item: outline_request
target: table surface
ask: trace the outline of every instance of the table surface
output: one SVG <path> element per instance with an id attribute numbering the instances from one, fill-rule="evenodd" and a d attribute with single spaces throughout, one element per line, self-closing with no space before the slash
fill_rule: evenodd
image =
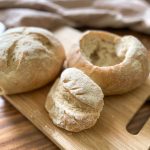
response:
<path id="1" fill-rule="evenodd" d="M 26 149 L 35 150 L 33 149 L 40 150 L 47 150 L 45 149 L 54 150 L 58 150 L 58 148 L 41 132 L 35 127 L 20 113 L 10 104 L 6 101 L 4 99 L 0 98 L 0 149 L 3 150 L 28 150 Z"/>
<path id="2" fill-rule="evenodd" d="M 35 127 L 19 112 L 10 104 L 6 101 L 4 99 L 0 98 L 0 149 L 3 150 L 28 150 L 26 149 L 35 150 L 33 149 L 40 150 L 47 150 L 45 149 L 52 150 L 56 150 L 59 148 L 54 144 L 43 134 Z M 148 46 L 147 44 L 150 39 L 149 35 L 140 34 L 132 31 L 126 30 L 113 30 L 109 29 L 109 31 L 111 31 L 117 33 L 121 35 L 130 34 L 137 36 L 138 38 L 142 40 L 142 41 L 149 50 L 150 48 L 150 43 Z M 137 124 L 137 122 L 134 123 Z M 146 112 L 145 115 L 146 117 Z"/>

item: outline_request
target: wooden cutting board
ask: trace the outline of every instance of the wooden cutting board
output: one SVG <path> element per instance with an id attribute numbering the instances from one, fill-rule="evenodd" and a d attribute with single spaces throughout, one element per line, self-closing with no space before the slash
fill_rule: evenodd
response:
<path id="1" fill-rule="evenodd" d="M 40 89 L 31 92 L 9 96 L 4 96 L 5 100 L 6 99 L 22 113 L 26 117 L 40 130 L 59 147 L 62 149 L 73 150 L 110 150 L 148 150 L 150 146 L 150 118 L 146 123 L 142 129 L 137 135 L 133 135 L 129 133 L 126 129 L 128 123 L 137 111 L 142 105 L 150 94 L 150 76 L 149 79 L 139 88 L 131 92 L 124 95 L 118 96 L 110 96 L 104 98 L 105 104 L 100 118 L 94 127 L 90 129 L 83 131 L 79 133 L 72 133 L 59 128 L 53 125 L 53 124 L 49 118 L 48 113 L 45 111 L 44 106 L 47 94 L 51 87 L 52 83 Z M 80 32 L 71 28 L 63 28 L 55 31 L 56 38 L 57 36 L 63 44 L 66 49 L 69 50 L 71 46 L 74 41 L 78 40 L 81 34 Z"/>

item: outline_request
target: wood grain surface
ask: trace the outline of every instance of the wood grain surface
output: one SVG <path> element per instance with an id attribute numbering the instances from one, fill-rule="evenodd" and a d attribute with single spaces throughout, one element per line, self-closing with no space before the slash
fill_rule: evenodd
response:
<path id="1" fill-rule="evenodd" d="M 19 150 L 34 149 L 36 150 L 41 149 L 43 150 L 48 149 L 53 150 L 58 149 L 53 143 L 38 130 L 24 117 L 11 105 L 6 101 L 4 99 L 0 99 L 0 150 L 9 150 L 15 149 Z M 146 47 L 150 49 L 150 37 L 143 34 L 137 34 L 136 32 L 132 32 L 127 30 L 119 30 L 115 31 L 111 29 L 108 30 L 117 33 L 121 35 L 131 34 L 135 35 L 142 40 L 142 41 L 146 46 Z M 143 94 L 148 92 L 148 90 L 145 86 L 144 90 L 147 92 L 140 92 L 139 89 L 136 92 L 135 90 L 133 95 L 139 94 L 135 98 L 131 95 L 129 94 L 124 98 L 128 98 L 129 95 L 131 99 L 135 99 L 136 100 L 138 96 L 144 100 L 145 97 L 146 99 L 147 94 L 143 97 Z M 75 135 L 77 137 L 81 137 L 83 143 L 86 142 L 86 138 L 84 142 L 80 133 L 79 136 Z M 106 105 L 110 105 L 108 100 L 107 99 L 106 104 Z M 143 102 L 137 101 L 137 103 L 141 105 Z M 105 111 L 109 111 L 112 109 L 106 108 Z M 147 116 L 146 111 L 144 116 L 144 112 L 142 117 Z M 137 104 L 136 103 L 136 102 L 132 102 L 133 106 Z M 149 140 L 144 137 L 145 141 L 149 142 Z M 103 143 L 103 139 L 102 142 L 100 139 L 99 144 Z M 121 139 L 124 138 L 120 135 L 118 135 L 122 137 L 117 137 Z M 148 125 L 144 126 L 148 129 L 149 129 Z M 136 124 L 140 121 L 136 121 L 138 122 L 133 122 Z M 111 108 L 116 107 L 114 106 L 110 106 Z M 84 133 L 88 135 L 87 131 Z M 134 110 L 137 108 L 136 105 L 134 109 Z M 113 101 L 111 102 L 115 101 L 115 96 Z M 145 135 L 148 135 L 150 132 L 149 132 Z M 99 134 L 95 134 L 96 137 Z M 112 146 L 112 149 L 114 149 L 114 146 Z M 37 91 L 33 92 L 36 94 Z M 23 95 L 21 98 L 24 99 Z M 119 99 L 122 100 L 121 96 Z M 96 126 L 94 130 L 98 127 Z M 116 145 L 117 143 L 117 138 L 116 140 Z M 143 148 L 145 148 L 149 145 L 147 144 L 148 145 Z M 89 132 L 93 132 L 91 131 L 89 130 Z M 126 139 L 124 140 L 128 140 L 130 139 Z M 132 150 L 132 146 L 130 146 L 131 148 Z M 128 108 L 131 109 L 131 108 L 132 107 Z M 91 138 L 93 138 L 92 135 Z"/>
<path id="2" fill-rule="evenodd" d="M 32 124 L 8 102 L 1 98 L 0 99 L 0 150 L 58 150 L 59 148 L 54 144 Z"/>

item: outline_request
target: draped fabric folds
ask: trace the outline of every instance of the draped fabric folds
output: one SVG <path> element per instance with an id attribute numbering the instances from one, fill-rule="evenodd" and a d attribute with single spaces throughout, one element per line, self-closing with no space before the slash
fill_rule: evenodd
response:
<path id="1" fill-rule="evenodd" d="M 76 27 L 92 27 L 101 28 L 106 27 L 119 28 L 126 27 L 134 30 L 139 31 L 150 34 L 150 4 L 148 1 L 140 0 L 82 0 L 0 0 L 0 21 L 4 23 L 8 29 L 9 27 L 22 26 L 36 26 L 51 29 L 65 25 Z"/>

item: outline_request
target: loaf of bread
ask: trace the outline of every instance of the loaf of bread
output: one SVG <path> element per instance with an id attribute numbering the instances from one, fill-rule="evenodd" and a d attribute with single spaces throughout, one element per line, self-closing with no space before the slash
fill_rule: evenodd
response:
<path id="1" fill-rule="evenodd" d="M 100 87 L 95 83 L 86 75 L 81 71 L 77 69 L 73 68 L 69 68 L 64 71 L 61 75 L 60 79 L 57 79 L 50 91 L 47 98 L 45 105 L 46 110 L 48 111 L 49 115 L 52 120 L 54 124 L 69 131 L 76 132 L 89 128 L 95 125 L 96 122 L 99 117 L 103 107 L 104 101 L 103 103 L 103 98 L 104 96 L 102 91 Z"/>
<path id="2" fill-rule="evenodd" d="M 149 74 L 148 57 L 148 51 L 138 39 L 133 36 L 127 36 L 121 37 L 107 32 L 93 31 L 89 31 L 84 33 L 79 42 L 74 45 L 71 51 L 67 53 L 66 67 L 75 67 L 80 69 L 86 74 L 94 80 L 102 89 L 105 95 L 123 94 L 136 88 L 140 86 L 147 78 Z"/>
<path id="3" fill-rule="evenodd" d="M 55 79 L 60 71 L 62 67 L 63 62 L 65 58 L 64 50 L 60 42 L 54 37 L 52 33 L 44 29 L 33 27 L 20 27 L 16 28 L 10 29 L 0 35 L 0 95 L 17 93 L 26 92 L 40 87 Z"/>

